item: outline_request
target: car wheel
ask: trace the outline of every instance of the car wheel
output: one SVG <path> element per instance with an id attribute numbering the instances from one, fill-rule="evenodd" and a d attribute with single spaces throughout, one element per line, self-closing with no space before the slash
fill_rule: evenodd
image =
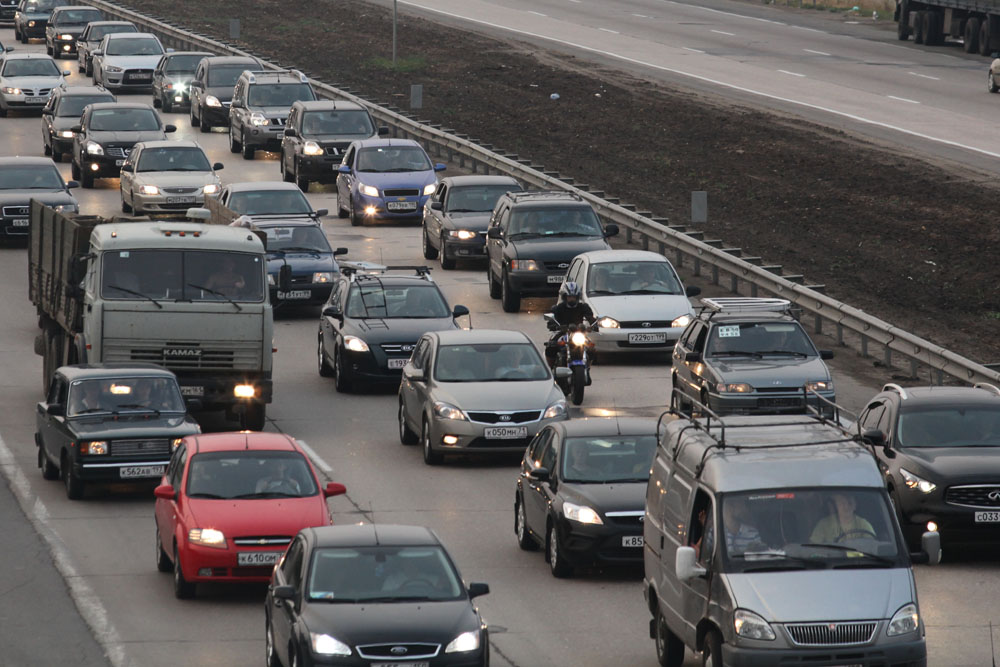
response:
<path id="1" fill-rule="evenodd" d="M 196 117 L 195 112 L 195 106 L 196 105 L 192 104 L 189 111 L 190 117 L 190 121 L 191 127 L 200 127 L 200 119 Z"/>
<path id="2" fill-rule="evenodd" d="M 424 460 L 427 465 L 436 465 L 441 463 L 443 459 L 443 455 L 433 450 L 430 438 L 430 427 L 425 417 L 423 421 L 421 440 Z"/>
<path id="3" fill-rule="evenodd" d="M 419 438 L 418 434 L 411 430 L 404 420 L 404 404 L 402 398 L 400 398 L 398 412 L 398 421 L 400 442 L 404 445 L 412 445 L 417 444 Z"/>
<path id="4" fill-rule="evenodd" d="M 363 216 L 358 213 L 355 209 L 353 201 L 350 204 L 350 210 L 351 226 L 361 226 L 364 224 L 364 220 Z"/>
<path id="5" fill-rule="evenodd" d="M 172 571 L 172 564 L 165 550 L 163 549 L 158 526 L 154 520 L 155 538 L 155 557 L 157 570 L 164 573 Z"/>
<path id="6" fill-rule="evenodd" d="M 495 280 L 488 266 L 487 272 L 489 291 L 490 298 L 497 299 L 501 298 L 502 290 L 498 281 Z"/>
<path id="7" fill-rule="evenodd" d="M 242 157 L 247 160 L 253 160 L 255 157 L 255 153 L 256 149 L 252 146 L 247 144 L 246 137 L 245 135 L 241 136 L 242 152 Z"/>
<path id="8" fill-rule="evenodd" d="M 657 608 L 655 616 L 655 637 L 657 660 L 662 667 L 681 667 L 684 660 L 685 648 L 683 643 L 669 628 L 660 610 Z"/>
<path id="9" fill-rule="evenodd" d="M 232 128 L 230 128 L 229 133 L 229 145 L 231 153 L 236 154 L 240 153 L 242 150 L 242 144 L 238 141 L 236 139 Z"/>
<path id="10" fill-rule="evenodd" d="M 186 580 L 183 574 L 181 562 L 175 545 L 173 555 L 173 571 L 174 575 L 173 580 L 175 597 L 179 599 L 191 599 L 195 597 L 196 591 L 196 584 Z"/>
<path id="11" fill-rule="evenodd" d="M 265 655 L 266 667 L 281 667 L 281 663 L 276 654 L 274 644 L 273 628 L 271 622 L 269 614 L 265 621 L 266 625 L 265 638 Z"/>
<path id="12" fill-rule="evenodd" d="M 326 359 L 324 351 L 324 339 L 321 332 L 318 337 L 318 349 L 317 353 L 318 359 L 318 372 L 323 377 L 334 377 L 334 369 L 330 367 Z"/>
<path id="13" fill-rule="evenodd" d="M 173 102 L 169 98 L 169 96 L 164 96 L 161 105 L 162 109 L 165 113 L 169 113 L 173 112 Z"/>
<path id="14" fill-rule="evenodd" d="M 84 170 L 80 169 L 80 179 L 81 187 L 88 189 L 92 189 L 94 186 L 94 177 L 92 172 L 88 170 Z"/>
<path id="15" fill-rule="evenodd" d="M 152 103 L 154 108 L 161 108 L 162 104 L 162 100 L 160 96 L 156 95 L 154 95 L 152 99 Z"/>
<path id="16" fill-rule="evenodd" d="M 50 57 L 54 55 L 52 47 L 47 43 L 46 44 L 46 54 L 50 56 Z"/>
<path id="17" fill-rule="evenodd" d="M 38 466 L 41 472 L 43 479 L 51 481 L 59 478 L 59 469 L 49 461 L 47 456 L 45 455 L 44 448 L 39 439 L 38 446 Z"/>
<path id="18" fill-rule="evenodd" d="M 2 103 L 0 103 L 0 118 L 6 118 L 8 114 L 8 110 L 7 109 L 3 107 Z"/>
<path id="19" fill-rule="evenodd" d="M 121 191 L 121 198 L 122 200 L 121 205 L 121 209 L 123 213 L 133 213 L 133 206 L 126 202 L 125 195 L 124 191 Z"/>
<path id="20" fill-rule="evenodd" d="M 1000 92 L 1000 86 L 997 85 L 996 79 L 993 72 L 991 68 L 988 72 L 987 88 L 990 93 L 995 93 Z"/>
<path id="21" fill-rule="evenodd" d="M 52 149 L 51 154 L 52 160 L 57 164 L 61 162 L 63 157 L 63 153 Z"/>
<path id="22" fill-rule="evenodd" d="M 341 199 L 338 192 L 338 218 L 345 219 L 350 215 L 350 211 L 346 208 L 341 205 Z"/>
<path id="23" fill-rule="evenodd" d="M 505 312 L 512 313 L 519 312 L 520 308 L 521 297 L 520 293 L 515 292 L 511 286 L 509 278 L 505 274 L 501 279 L 501 302 L 502 308 Z"/>
<path id="24" fill-rule="evenodd" d="M 296 170 L 295 175 L 295 182 L 297 186 L 303 193 L 307 193 L 310 185 L 310 181 L 306 178 L 298 174 L 298 170 Z"/>
<path id="25" fill-rule="evenodd" d="M 86 69 L 84 64 L 82 64 L 78 59 L 78 73 L 85 73 Z"/>
<path id="26" fill-rule="evenodd" d="M 712 630 L 705 636 L 702 651 L 702 663 L 703 667 L 723 667 L 722 644 L 722 638 L 717 630 Z"/>
<path id="27" fill-rule="evenodd" d="M 204 119 L 204 115 L 205 114 L 201 113 L 198 118 L 200 131 L 202 133 L 210 133 L 213 127 L 210 121 Z"/>
<path id="28" fill-rule="evenodd" d="M 279 169 L 283 182 L 294 182 L 295 178 L 295 174 L 287 169 L 285 165 L 286 163 L 286 157 L 284 152 L 282 151 L 280 155 Z"/>
<path id="29" fill-rule="evenodd" d="M 21 32 L 20 35 L 20 40 L 22 44 L 28 44 L 30 40 L 29 39 L 27 35 L 23 32 Z"/>
<path id="30" fill-rule="evenodd" d="M 44 141 L 44 138 L 43 141 L 43 153 L 45 156 L 49 156 L 52 154 L 52 150 L 50 144 Z"/>
<path id="31" fill-rule="evenodd" d="M 439 253 L 437 248 L 436 248 L 430 243 L 426 228 L 423 228 L 421 237 L 423 258 L 432 260 L 437 258 Z"/>
<path id="32" fill-rule="evenodd" d="M 73 471 L 67 456 L 64 455 L 61 460 L 60 471 L 65 487 L 67 498 L 73 500 L 78 500 L 83 497 L 85 489 L 85 484 Z"/>
<path id="33" fill-rule="evenodd" d="M 530 532 L 526 524 L 526 518 L 523 499 L 516 497 L 515 502 L 515 532 L 517 539 L 518 545 L 522 550 L 531 551 L 537 550 L 537 544 L 531 536 Z"/>
<path id="34" fill-rule="evenodd" d="M 448 257 L 446 242 L 442 236 L 439 243 L 440 261 L 440 265 L 443 270 L 454 270 L 456 263 L 456 259 Z"/>
<path id="35" fill-rule="evenodd" d="M 346 393 L 351 391 L 353 382 L 348 370 L 344 368 L 343 359 L 343 355 L 341 350 L 338 346 L 335 351 L 334 360 L 334 370 L 335 388 L 338 393 Z"/>
<path id="36" fill-rule="evenodd" d="M 94 73 L 92 65 L 92 62 L 88 62 L 85 67 L 85 75 L 88 77 L 93 77 Z"/>
<path id="37" fill-rule="evenodd" d="M 81 180 L 81 171 L 79 167 L 76 163 L 71 161 L 71 175 L 74 180 Z"/>
<path id="38" fill-rule="evenodd" d="M 562 578 L 569 577 L 573 571 L 573 567 L 562 555 L 562 546 L 558 536 L 554 520 L 549 527 L 547 544 L 548 550 L 548 558 L 552 575 L 558 578 Z"/>

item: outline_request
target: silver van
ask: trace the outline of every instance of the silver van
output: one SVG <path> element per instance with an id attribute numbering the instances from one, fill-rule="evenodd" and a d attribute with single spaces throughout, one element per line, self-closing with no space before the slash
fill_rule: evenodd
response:
<path id="1" fill-rule="evenodd" d="M 925 533 L 920 554 L 909 554 L 875 460 L 860 435 L 817 415 L 757 416 L 691 418 L 673 410 L 661 416 L 659 444 L 648 485 L 644 521 L 644 592 L 651 616 L 650 628 L 660 665 L 681 667 L 687 646 L 700 655 L 706 665 L 763 666 L 779 665 L 924 667 L 926 663 L 925 633 L 910 563 L 937 563 L 941 557 L 938 533 Z"/>

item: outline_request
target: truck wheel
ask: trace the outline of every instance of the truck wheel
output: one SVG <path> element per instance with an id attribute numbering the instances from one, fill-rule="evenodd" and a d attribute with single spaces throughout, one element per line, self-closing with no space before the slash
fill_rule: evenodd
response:
<path id="1" fill-rule="evenodd" d="M 939 45 L 943 42 L 942 25 L 943 18 L 941 14 L 937 12 L 928 10 L 924 14 L 924 43 L 929 46 L 934 46 Z"/>
<path id="2" fill-rule="evenodd" d="M 702 650 L 702 663 L 704 667 L 723 667 L 722 642 L 722 638 L 717 630 L 710 630 L 704 639 L 704 644 Z"/>
<path id="3" fill-rule="evenodd" d="M 505 275 L 501 279 L 501 302 L 502 308 L 505 312 L 512 313 L 519 312 L 521 297 L 520 293 L 514 291 L 510 284 L 509 278 Z"/>
<path id="4" fill-rule="evenodd" d="M 242 155 L 244 159 L 251 160 L 255 159 L 255 148 L 247 144 L 245 135 L 241 137 L 242 151 Z"/>
<path id="5" fill-rule="evenodd" d="M 262 431 L 266 425 L 266 405 L 263 403 L 252 402 L 246 405 L 245 420 L 245 429 L 253 431 Z"/>
<path id="6" fill-rule="evenodd" d="M 963 37 L 964 42 L 963 46 L 965 53 L 976 53 L 978 50 L 978 44 L 980 24 L 979 18 L 971 17 L 966 22 Z"/>
<path id="7" fill-rule="evenodd" d="M 60 471 L 65 486 L 67 498 L 71 500 L 78 500 L 83 497 L 85 489 L 85 483 L 73 473 L 72 468 L 67 456 L 64 454 L 61 460 Z"/>
<path id="8" fill-rule="evenodd" d="M 925 24 L 924 20 L 926 11 L 921 10 L 914 13 L 914 44 L 924 44 L 925 38 Z"/>
<path id="9" fill-rule="evenodd" d="M 430 243 L 426 229 L 425 227 L 422 234 L 422 249 L 423 257 L 426 259 L 432 260 L 437 258 L 439 253 L 437 248 L 436 248 Z"/>
<path id="10" fill-rule="evenodd" d="M 59 478 L 59 469 L 49 461 L 44 451 L 44 447 L 38 434 L 36 434 L 36 440 L 38 447 L 38 466 L 41 471 L 43 479 L 48 480 L 55 480 Z"/>
<path id="11" fill-rule="evenodd" d="M 987 16 L 981 21 L 979 33 L 978 51 L 981 56 L 989 56 L 992 51 L 991 38 L 991 17 Z"/>
<path id="12" fill-rule="evenodd" d="M 669 628 L 658 607 L 655 616 L 655 635 L 657 659 L 661 667 L 681 667 L 684 660 L 685 647 L 683 643 Z"/>
<path id="13" fill-rule="evenodd" d="M 322 333 L 318 337 L 318 371 L 320 376 L 325 377 L 331 377 L 334 375 L 334 371 L 329 365 L 326 359 L 324 351 L 324 341 Z"/>

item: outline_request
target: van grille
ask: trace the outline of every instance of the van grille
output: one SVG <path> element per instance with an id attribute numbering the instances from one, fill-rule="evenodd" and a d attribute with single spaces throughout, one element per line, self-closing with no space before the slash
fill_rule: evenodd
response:
<path id="1" fill-rule="evenodd" d="M 785 626 L 793 642 L 801 646 L 837 646 L 865 644 L 871 641 L 878 625 L 876 621 L 860 621 L 856 622 L 829 622 L 794 624 L 789 624 Z"/>

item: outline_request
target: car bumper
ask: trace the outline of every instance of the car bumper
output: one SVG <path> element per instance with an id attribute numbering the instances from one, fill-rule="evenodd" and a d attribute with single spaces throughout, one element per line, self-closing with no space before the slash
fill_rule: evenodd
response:
<path id="1" fill-rule="evenodd" d="M 147 195 L 133 194 L 133 201 L 141 210 L 151 212 L 170 212 L 185 211 L 189 208 L 203 206 L 206 197 L 202 192 L 190 195 L 171 195 L 167 194 Z"/>
<path id="2" fill-rule="evenodd" d="M 121 173 L 121 167 L 124 163 L 126 158 L 116 158 L 99 155 L 94 155 L 83 153 L 81 161 L 81 171 L 92 174 L 94 178 L 119 178 Z"/>
<path id="3" fill-rule="evenodd" d="M 230 123 L 229 118 L 229 107 L 226 105 L 220 107 L 204 106 L 199 109 L 199 119 L 202 124 L 207 123 L 211 126 L 224 126 L 228 127 Z"/>
<path id="4" fill-rule="evenodd" d="M 559 536 L 562 556 L 575 566 L 602 565 L 641 565 L 643 561 L 643 549 L 641 539 L 644 532 L 639 516 L 621 522 L 608 517 L 603 525 L 582 524 L 564 519 L 559 520 L 556 527 Z M 625 547 L 626 542 L 631 544 Z"/>
<path id="5" fill-rule="evenodd" d="M 27 237 L 29 233 L 29 218 L 27 212 L 23 216 L 19 214 L 15 215 L 4 215 L 0 220 L 0 236 L 5 237 Z"/>
<path id="6" fill-rule="evenodd" d="M 384 198 L 380 197 L 372 197 L 358 193 L 355 206 L 358 213 L 363 215 L 365 219 L 390 220 L 422 220 L 423 208 L 428 197 L 423 195 L 414 196 Z M 407 209 L 399 209 L 395 207 L 406 204 Z"/>
<path id="7" fill-rule="evenodd" d="M 234 547 L 230 544 L 224 549 L 201 546 L 188 542 L 178 553 L 185 579 L 190 582 L 231 582 L 236 583 L 269 582 L 273 574 L 274 565 L 240 565 L 238 560 L 240 552 L 251 553 L 276 553 L 279 559 L 286 547 L 283 545 L 276 548 L 262 547 Z"/>
<path id="8" fill-rule="evenodd" d="M 684 330 L 684 327 L 627 329 L 621 328 L 614 329 L 602 327 L 590 336 L 595 345 L 595 349 L 600 352 L 663 351 L 671 351 Z"/>
<path id="9" fill-rule="evenodd" d="M 862 667 L 890 665 L 894 667 L 927 667 L 925 639 L 921 638 L 908 642 L 859 647 L 806 649 L 802 648 L 770 649 L 741 647 L 726 643 L 722 646 L 723 663 L 733 667 L 772 667 L 779 664 L 785 666 L 833 667 L 848 664 Z"/>
<path id="10" fill-rule="evenodd" d="M 465 653 L 444 653 L 443 645 L 438 655 L 432 658 L 403 662 L 402 665 L 426 665 L 430 667 L 483 667 L 488 663 L 485 654 L 482 649 Z M 397 659 L 370 659 L 362 658 L 355 653 L 348 657 L 336 657 L 312 653 L 307 664 L 321 666 L 330 665 L 340 667 L 369 667 L 373 664 L 394 664 Z"/>
<path id="11" fill-rule="evenodd" d="M 244 146 L 252 147 L 256 149 L 276 151 L 280 150 L 284 129 L 284 125 L 268 125 L 266 126 L 248 126 L 244 128 L 243 137 Z"/>
<path id="12" fill-rule="evenodd" d="M 714 412 L 721 414 L 792 414 L 805 412 L 801 392 L 795 393 L 770 395 L 750 394 L 710 394 L 710 400 Z M 835 392 L 818 392 L 826 401 L 835 402 Z M 814 406 L 819 406 L 821 402 L 814 398 L 810 398 L 809 405 Z"/>
<path id="13" fill-rule="evenodd" d="M 270 299 L 273 306 L 288 305 L 323 305 L 329 297 L 333 287 L 332 283 L 310 283 L 308 284 L 293 284 L 288 292 L 281 292 L 275 287 L 270 287 Z"/>
<path id="14" fill-rule="evenodd" d="M 30 96 L 0 93 L 0 97 L 5 108 L 11 110 L 39 111 L 44 107 L 48 100 L 49 96 Z"/>
<path id="15" fill-rule="evenodd" d="M 444 257 L 451 259 L 482 259 L 486 257 L 486 253 L 485 238 L 481 235 L 475 239 L 466 241 L 459 240 L 445 239 L 440 250 Z"/>
<path id="16" fill-rule="evenodd" d="M 53 40 L 53 53 L 55 57 L 64 56 L 76 55 L 77 51 L 76 40 Z"/>
<path id="17" fill-rule="evenodd" d="M 135 458 L 127 460 L 113 460 L 98 456 L 89 456 L 76 459 L 73 463 L 73 471 L 81 480 L 95 482 L 155 483 L 161 479 L 169 462 L 169 455 L 156 458 Z"/>
<path id="18" fill-rule="evenodd" d="M 103 72 L 101 83 L 107 89 L 112 90 L 130 90 L 147 91 L 152 88 L 152 79 L 135 82 L 128 82 L 123 79 L 124 73 L 117 73 Z"/>
<path id="19" fill-rule="evenodd" d="M 937 526 L 943 542 L 954 544 L 1000 544 L 1000 522 L 975 522 L 975 512 L 987 512 L 994 515 L 1000 512 L 1000 507 L 966 507 L 954 505 L 944 502 L 940 491 L 928 497 L 916 498 L 919 492 L 903 489 L 896 492 L 903 519 L 900 523 L 908 542 L 919 545 L 921 535 L 926 531 L 928 522 L 934 522 Z"/>
<path id="20" fill-rule="evenodd" d="M 47 23 L 46 21 L 41 21 L 35 20 L 33 26 L 29 26 L 27 23 L 23 23 L 20 28 L 21 34 L 29 38 L 45 38 L 45 30 Z"/>
<path id="21" fill-rule="evenodd" d="M 179 91 L 163 90 L 163 96 L 165 99 L 169 99 L 172 105 L 186 107 L 190 105 L 190 98 L 186 89 L 183 91 Z"/>
<path id="22" fill-rule="evenodd" d="M 333 156 L 328 155 L 312 156 L 298 155 L 297 160 L 297 172 L 299 176 L 313 182 L 328 184 L 336 182 L 343 156 L 339 155 Z"/>
<path id="23" fill-rule="evenodd" d="M 531 422 L 516 424 L 492 424 L 462 420 L 433 419 L 429 425 L 431 448 L 434 452 L 449 453 L 476 452 L 481 453 L 523 451 L 534 436 L 549 423 L 565 420 L 565 416 L 551 419 L 541 419 Z M 487 429 L 497 428 L 516 429 L 523 428 L 523 434 L 515 437 L 487 437 Z M 455 440 L 450 444 L 445 442 L 446 437 Z"/>
<path id="24" fill-rule="evenodd" d="M 376 344 L 371 346 L 367 352 L 355 352 L 343 349 L 343 361 L 353 379 L 368 384 L 375 384 L 398 385 L 402 375 L 402 368 L 409 356 L 387 354 Z M 399 368 L 389 368 L 390 360 Z M 416 340 L 409 343 L 415 346 Z"/>
<path id="25" fill-rule="evenodd" d="M 522 294 L 546 296 L 558 294 L 560 288 L 565 278 L 565 272 L 527 271 L 508 272 L 508 279 L 513 290 Z"/>
<path id="26" fill-rule="evenodd" d="M 62 153 L 71 153 L 73 148 L 73 138 L 65 138 L 57 136 L 51 136 L 50 141 L 50 146 L 54 151 Z"/>

